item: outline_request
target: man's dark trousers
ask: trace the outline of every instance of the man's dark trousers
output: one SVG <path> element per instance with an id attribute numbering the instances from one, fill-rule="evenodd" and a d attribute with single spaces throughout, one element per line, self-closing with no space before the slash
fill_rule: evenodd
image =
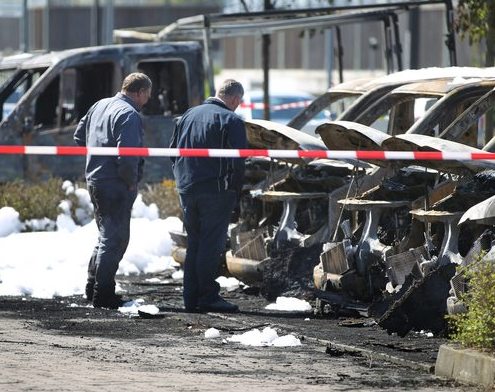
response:
<path id="1" fill-rule="evenodd" d="M 179 195 L 184 214 L 184 224 L 187 232 L 188 242 L 184 270 L 184 302 L 186 309 L 193 310 L 198 306 L 204 306 L 214 302 L 219 298 L 220 287 L 216 280 L 222 253 L 225 251 L 228 225 L 236 200 L 236 192 L 229 190 L 224 191 L 203 193 L 184 193 Z"/>
<path id="2" fill-rule="evenodd" d="M 137 190 L 130 190 L 122 180 L 116 179 L 106 181 L 96 184 L 88 184 L 88 189 L 94 208 L 95 219 L 99 232 L 99 237 L 88 266 L 88 280 L 86 291 L 88 299 L 92 299 L 92 290 L 94 287 L 94 293 L 102 298 L 107 298 L 115 293 L 115 276 L 120 262 L 128 246 L 130 234 L 130 223 L 132 207 L 137 195 Z"/>

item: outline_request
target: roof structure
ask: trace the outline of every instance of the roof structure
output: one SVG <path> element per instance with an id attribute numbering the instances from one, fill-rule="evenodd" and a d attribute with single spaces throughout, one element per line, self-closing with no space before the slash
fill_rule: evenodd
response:
<path id="1" fill-rule="evenodd" d="M 337 56 L 339 68 L 340 82 L 344 81 L 342 68 L 343 54 L 340 32 L 341 25 L 378 21 L 383 23 L 385 32 L 385 55 L 388 73 L 398 70 L 402 70 L 402 51 L 399 34 L 397 12 L 429 5 L 445 5 L 448 36 L 446 43 L 450 51 L 451 66 L 456 64 L 455 45 L 453 25 L 453 9 L 451 0 L 417 0 L 363 5 L 286 10 L 273 10 L 261 12 L 225 14 L 208 14 L 182 18 L 167 26 L 156 26 L 114 30 L 114 40 L 121 43 L 126 39 L 131 39 L 143 41 L 160 41 L 197 40 L 203 42 L 204 50 L 205 71 L 208 76 L 211 91 L 214 91 L 213 76 L 213 67 L 211 53 L 211 40 L 229 37 L 253 35 L 269 35 L 280 30 L 320 28 L 325 29 L 335 28 L 337 40 Z M 264 72 L 268 76 L 268 67 L 264 66 Z M 396 58 L 396 67 L 394 67 L 394 53 Z"/>

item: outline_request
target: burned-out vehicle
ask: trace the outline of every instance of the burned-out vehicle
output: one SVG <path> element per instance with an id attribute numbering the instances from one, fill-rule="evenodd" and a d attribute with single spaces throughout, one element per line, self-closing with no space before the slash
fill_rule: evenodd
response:
<path id="1" fill-rule="evenodd" d="M 472 146 L 483 147 L 484 143 L 484 134 L 472 133 L 467 129 L 461 134 L 442 133 L 455 119 L 475 101 L 493 89 L 495 85 L 495 79 L 469 78 L 471 79 L 442 79 L 408 84 L 395 89 L 365 110 L 353 121 L 374 128 L 392 135 L 397 135 L 405 133 L 412 134 L 423 134 L 433 136 L 440 136 L 448 140 L 458 141 Z"/>
<path id="2" fill-rule="evenodd" d="M 342 231 L 343 236 L 326 244 L 314 273 L 315 286 L 324 291 L 318 294 L 323 302 L 360 311 L 378 318 L 380 325 L 392 332 L 404 334 L 413 328 L 428 329 L 439 333 L 445 326 L 444 314 L 446 310 L 445 302 L 449 291 L 449 281 L 455 271 L 455 265 L 459 263 L 471 248 L 478 232 L 470 229 L 460 234 L 457 228 L 457 222 L 464 211 L 484 198 L 492 190 L 487 184 L 485 170 L 494 168 L 494 163 L 490 161 L 457 162 L 453 161 L 429 161 L 414 163 L 423 167 L 411 166 L 410 162 L 382 162 L 375 163 L 395 167 L 395 174 L 389 177 L 371 191 L 352 198 L 346 198 L 340 201 L 345 210 L 352 213 L 350 219 L 341 223 L 348 229 Z M 323 125 L 317 130 L 328 148 L 335 149 L 337 144 L 346 150 L 356 146 L 368 150 L 405 150 L 475 152 L 481 151 L 465 145 L 429 136 L 414 134 L 399 135 L 394 137 L 357 123 L 342 121 Z M 416 311 L 420 307 L 423 313 Z"/>
<path id="3" fill-rule="evenodd" d="M 458 224 L 461 230 L 472 230 L 476 239 L 468 253 L 463 258 L 460 264 L 462 267 L 476 268 L 476 264 L 482 262 L 495 263 L 495 232 L 494 228 L 495 222 L 495 196 L 490 196 L 481 202 L 468 209 L 461 217 Z M 458 270 L 450 282 L 451 288 L 450 295 L 447 299 L 447 313 L 452 314 L 464 313 L 468 310 L 463 301 L 463 296 L 470 288 L 470 284 L 466 278 L 463 270 Z M 495 191 L 493 181 L 491 188 L 483 185 L 483 191 L 482 195 L 487 196 L 487 192 L 491 191 L 492 195 Z M 470 189 L 470 193 L 479 191 L 479 188 Z M 495 173 L 485 173 L 491 177 Z"/>
<path id="4" fill-rule="evenodd" d="M 454 224 L 461 211 L 480 199 L 475 197 L 456 207 L 448 207 L 448 200 L 463 199 L 462 184 L 472 184 L 484 176 L 478 173 L 494 166 L 492 162 L 413 162 L 373 162 L 318 160 L 273 160 L 251 159 L 246 170 L 248 181 L 241 204 L 240 220 L 231 227 L 230 242 L 226 256 L 226 267 L 235 276 L 249 284 L 260 287 L 263 294 L 271 300 L 282 293 L 316 296 L 322 308 L 327 302 L 334 309 L 351 309 L 376 318 L 389 331 L 404 334 L 412 328 L 428 329 L 438 333 L 444 326 L 445 303 L 456 264 L 473 242 L 468 230 L 461 237 L 461 255 L 456 249 Z M 391 124 L 398 124 L 401 118 L 393 113 L 388 124 L 391 135 L 355 122 L 336 121 L 321 125 L 317 130 L 321 142 L 293 129 L 268 122 L 247 123 L 248 137 L 252 148 L 290 149 L 311 148 L 337 150 L 434 150 L 476 152 L 481 151 L 467 145 L 420 134 L 395 135 Z M 486 111 L 472 109 L 482 95 L 488 97 L 494 86 L 491 80 L 459 80 L 452 84 L 454 78 L 445 78 L 405 85 L 382 97 L 386 112 L 407 108 L 405 119 L 418 128 L 440 133 L 449 129 L 446 118 L 452 119 L 462 112 L 473 123 L 473 113 L 482 116 Z M 422 303 L 428 315 L 426 324 L 416 321 L 426 319 L 417 312 L 414 318 L 409 312 Z M 413 111 L 418 98 L 423 106 L 419 114 Z M 309 282 L 307 272 L 314 267 L 313 284 Z M 462 137 L 467 131 L 452 132 L 452 138 Z M 428 100 L 432 100 L 431 108 L 424 113 Z"/>
<path id="5" fill-rule="evenodd" d="M 408 70 L 373 79 L 360 79 L 339 84 L 333 87 L 317 98 L 290 121 L 287 125 L 296 129 L 301 129 L 311 120 L 323 112 L 330 112 L 337 120 L 362 122 L 366 125 L 371 125 L 386 132 L 389 123 L 382 118 L 393 106 L 390 102 L 385 110 L 375 119 L 376 123 L 371 122 L 365 123 L 360 120 L 361 116 L 371 107 L 393 90 L 401 86 L 416 83 L 442 79 L 450 81 L 456 78 L 486 78 L 495 77 L 495 68 L 455 67 L 438 68 L 434 67 L 417 70 Z"/>
<path id="6" fill-rule="evenodd" d="M 330 235 L 337 220 L 336 212 L 338 200 L 344 197 L 350 188 L 355 190 L 358 184 L 352 182 L 353 177 L 359 178 L 359 188 L 366 190 L 378 183 L 386 174 L 386 170 L 355 160 L 339 161 L 327 159 L 306 160 L 302 159 L 285 159 L 273 160 L 265 158 L 251 158 L 246 161 L 246 181 L 240 203 L 240 220 L 231 227 L 229 247 L 226 258 L 226 265 L 230 273 L 247 283 L 264 286 L 267 297 L 272 297 L 286 288 L 289 282 L 276 281 L 276 275 L 266 274 L 267 269 L 271 268 L 276 272 L 276 255 L 299 248 L 304 253 L 310 252 L 314 257 L 308 257 L 308 263 L 314 263 L 321 249 L 321 245 Z M 321 140 L 281 124 L 260 120 L 246 121 L 247 138 L 251 148 L 325 150 L 325 146 Z M 185 233 L 171 233 L 173 238 L 180 246 L 174 250 L 174 255 L 179 263 L 184 259 Z M 313 264 L 305 270 L 311 272 Z M 273 281 L 263 283 L 267 278 Z"/>
<path id="7" fill-rule="evenodd" d="M 137 71 L 146 73 L 153 82 L 152 97 L 142 111 L 145 133 L 145 144 L 150 147 L 167 147 L 174 127 L 173 117 L 183 114 L 189 107 L 199 104 L 204 97 L 202 58 L 201 46 L 196 43 L 158 43 L 119 45 L 76 49 L 37 55 L 20 63 L 6 78 L 0 88 L 0 109 L 4 114 L 0 126 L 0 144 L 17 145 L 73 145 L 72 136 L 78 122 L 94 102 L 102 98 L 111 96 L 119 91 L 123 78 L 129 73 Z M 22 177 L 29 179 L 57 176 L 65 178 L 78 178 L 83 172 L 85 157 L 17 156 L 1 156 L 0 182 Z M 159 181 L 172 175 L 169 162 L 149 160 L 144 178 L 149 181 Z M 8 103 L 15 105 L 10 113 L 6 113 Z"/>
<path id="8" fill-rule="evenodd" d="M 383 168 L 368 168 L 367 175 L 356 176 L 355 181 L 358 185 L 364 178 L 368 179 L 368 189 L 351 186 L 350 172 L 340 178 L 342 211 L 331 209 L 331 194 L 340 187 L 331 188 L 321 179 L 313 179 L 320 187 L 299 184 L 290 186 L 282 192 L 270 190 L 257 192 L 265 203 L 281 205 L 283 210 L 272 216 L 273 233 L 255 230 L 235 232 L 231 255 L 227 256 L 227 264 L 236 276 L 253 280 L 264 288 L 266 294 L 279 292 L 291 284 L 286 280 L 300 279 L 299 273 L 310 265 L 314 256 L 309 247 L 317 242 L 305 241 L 313 236 L 300 236 L 299 223 L 305 220 L 297 210 L 310 211 L 303 199 L 323 199 L 328 203 L 326 224 L 320 223 L 320 227 L 328 238 L 319 257 L 321 262 L 315 271 L 315 287 L 323 290 L 316 295 L 334 305 L 351 308 L 376 317 L 383 315 L 393 298 L 398 301 L 402 296 L 394 291 L 408 279 L 416 278 L 441 287 L 430 296 L 435 307 L 431 312 L 439 317 L 432 317 L 426 327 L 437 332 L 444 326 L 443 315 L 449 277 L 443 268 L 427 279 L 428 272 L 458 260 L 452 241 L 452 225 L 460 211 L 449 210 L 440 202 L 455 193 L 459 178 L 466 182 L 477 172 L 493 166 L 492 162 L 430 162 L 424 167 L 411 167 L 409 162 L 371 162 Z M 394 137 L 357 123 L 338 121 L 320 126 L 319 133 L 326 148 L 346 150 L 365 149 L 413 150 L 480 151 L 466 145 L 423 135 L 406 135 Z M 450 105 L 456 111 L 472 102 L 472 94 L 467 95 L 466 103 L 461 99 L 456 100 L 463 91 L 473 92 L 465 87 L 475 85 L 476 94 L 490 87 L 491 81 L 477 81 L 471 84 L 462 83 L 462 87 L 451 95 L 445 94 L 447 81 L 442 79 L 442 90 L 430 82 L 435 97 L 448 97 L 439 105 L 445 115 L 446 101 L 464 106 Z M 399 322 L 392 311 L 384 318 L 383 325 L 393 331 L 398 324 L 404 326 L 400 333 L 419 325 Z M 422 241 L 425 237 L 424 222 L 434 227 L 435 234 L 427 236 L 436 247 L 428 250 Z M 300 166 L 292 171 L 305 173 L 310 184 L 311 168 L 316 162 Z M 381 170 L 385 173 L 371 181 L 369 174 Z M 427 116 L 428 124 L 432 124 L 435 117 L 439 123 L 443 116 Z M 439 208 L 433 211 L 420 211 L 423 206 Z M 334 220 L 343 223 L 337 232 Z M 471 239 L 463 238 L 464 250 Z M 280 185 L 287 186 L 289 182 L 278 182 L 273 189 Z M 295 248 L 282 245 L 290 242 Z M 403 298 L 415 298 L 412 293 Z M 392 294 L 385 294 L 387 287 Z M 470 203 L 480 200 L 471 198 Z"/>

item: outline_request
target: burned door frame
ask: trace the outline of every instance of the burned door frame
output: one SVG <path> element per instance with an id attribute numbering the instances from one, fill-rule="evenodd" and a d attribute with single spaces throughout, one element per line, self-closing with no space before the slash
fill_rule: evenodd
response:
<path id="1" fill-rule="evenodd" d="M 22 99 L 28 104 L 21 106 L 21 116 L 27 126 L 20 134 L 22 145 L 73 145 L 73 134 L 80 119 L 94 102 L 89 102 L 76 116 L 70 125 L 62 125 L 62 109 L 64 86 L 64 74 L 66 70 L 75 69 L 77 75 L 84 68 L 102 65 L 109 68 L 111 73 L 109 84 L 107 87 L 108 91 L 102 92 L 95 98 L 99 99 L 113 95 L 116 88 L 116 81 L 121 78 L 122 69 L 117 56 L 107 56 L 99 57 L 92 56 L 88 57 L 67 58 L 49 68 L 39 83 L 35 83 Z M 27 179 L 40 179 L 55 176 L 72 179 L 82 177 L 85 157 L 81 156 L 66 157 L 48 156 L 22 156 L 23 176 Z M 39 103 L 45 93 L 54 84 L 54 92 L 56 88 L 56 101 L 49 101 L 53 110 L 53 123 L 38 122 L 37 112 Z M 73 172 L 75 166 L 82 168 L 78 174 Z M 75 104 L 77 104 L 77 92 L 75 89 L 74 94 Z M 64 160 L 62 165 L 60 159 Z M 93 97 L 89 100 L 94 101 Z"/>
<path id="2" fill-rule="evenodd" d="M 142 67 L 142 64 L 151 63 L 182 63 L 184 72 L 183 73 L 185 83 L 186 99 L 181 105 L 177 107 L 177 110 L 171 110 L 169 114 L 165 112 L 161 114 L 155 113 L 146 114 L 146 106 L 152 102 L 150 102 L 143 107 L 143 116 L 151 116 L 160 115 L 165 117 L 169 116 L 171 117 L 181 115 L 186 111 L 190 104 L 191 100 L 191 96 L 190 87 L 191 83 L 189 75 L 189 66 L 187 62 L 184 58 L 176 57 L 166 57 L 161 56 L 157 57 L 147 57 L 135 62 L 136 70 L 147 74 L 152 80 L 153 84 L 151 101 L 155 98 L 160 101 L 159 95 L 156 90 L 158 87 L 154 76 L 150 76 Z M 172 106 L 174 99 L 169 99 L 169 107 Z M 162 71 L 160 70 L 157 74 L 158 78 L 161 78 Z M 172 97 L 176 97 L 181 93 L 176 91 Z M 168 82 L 172 82 L 172 80 L 168 80 Z"/>
<path id="3" fill-rule="evenodd" d="M 419 134 L 428 135 L 428 132 L 434 130 L 436 136 L 446 136 L 461 137 L 466 136 L 467 128 L 464 133 L 455 134 L 443 132 L 460 116 L 486 94 L 490 93 L 495 86 L 495 81 L 485 81 L 466 84 L 453 89 L 447 94 L 436 102 L 428 111 L 423 118 L 416 122 L 405 134 Z M 437 130 L 434 128 L 439 125 L 444 115 L 447 108 L 451 108 L 453 105 L 461 106 L 458 110 L 457 114 L 451 114 L 451 119 L 447 121 Z M 477 145 L 478 139 L 477 133 L 470 138 L 475 140 L 467 140 L 463 143 L 470 146 Z M 448 140 L 457 141 L 457 139 L 445 138 Z M 476 133 L 479 131 L 477 128 Z"/>
<path id="4" fill-rule="evenodd" d="M 449 125 L 439 136 L 442 138 L 455 139 L 461 137 L 469 128 L 479 124 L 474 124 L 475 122 L 479 122 L 481 118 L 487 115 L 491 111 L 489 110 L 495 111 L 495 88 L 478 99 Z M 483 148 L 486 151 L 493 152 L 493 146 L 495 143 L 495 137 L 489 139 Z M 482 136 L 486 137 L 486 127 Z M 480 135 L 478 132 L 478 144 L 480 140 Z M 490 132 L 493 133 L 493 128 Z"/>
<path id="5" fill-rule="evenodd" d="M 153 85 L 152 90 L 152 96 L 149 103 L 142 108 L 142 115 L 144 127 L 144 144 L 151 147 L 168 147 L 175 124 L 175 118 L 182 115 L 193 103 L 193 98 L 192 85 L 190 75 L 191 70 L 190 65 L 186 58 L 177 56 L 177 53 L 173 53 L 169 56 L 162 54 L 153 53 L 143 55 L 139 54 L 133 55 L 133 67 L 135 71 L 147 73 L 144 65 L 149 64 L 156 64 L 160 63 L 155 70 L 154 75 L 149 75 L 152 80 Z M 173 173 L 168 158 L 165 165 L 163 160 L 154 160 L 147 160 L 145 172 L 147 179 L 153 182 L 159 182 L 166 178 L 173 178 Z M 175 85 L 177 76 L 170 67 L 176 64 L 181 64 L 184 86 L 179 86 Z M 167 107 L 160 108 L 164 104 L 160 102 L 160 91 L 163 86 L 168 91 L 173 91 L 172 95 L 168 97 L 168 103 Z M 167 76 L 166 85 L 157 85 L 158 80 L 164 82 L 164 72 L 172 76 Z M 149 112 L 151 104 L 165 111 L 161 112 L 155 110 Z M 181 98 L 181 93 L 186 94 L 185 98 Z M 179 102 L 174 105 L 177 100 Z"/>

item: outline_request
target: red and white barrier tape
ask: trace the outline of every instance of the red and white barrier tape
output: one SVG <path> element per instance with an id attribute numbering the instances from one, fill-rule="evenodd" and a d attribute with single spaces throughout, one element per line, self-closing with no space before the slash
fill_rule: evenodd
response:
<path id="1" fill-rule="evenodd" d="M 304 108 L 308 106 L 313 101 L 309 100 L 300 101 L 287 103 L 282 104 L 270 105 L 270 110 L 274 111 L 290 109 L 295 108 Z M 255 109 L 262 110 L 265 108 L 265 104 L 262 102 L 255 102 L 253 103 L 241 103 L 240 107 L 244 109 Z"/>
<path id="2" fill-rule="evenodd" d="M 24 146 L 0 145 L 0 155 L 54 155 L 63 156 L 74 155 L 126 156 L 161 157 L 204 157 L 227 158 L 267 157 L 276 158 L 319 158 L 342 159 L 377 160 L 434 160 L 438 161 L 445 160 L 467 161 L 478 160 L 495 160 L 495 153 L 483 152 L 438 152 L 416 151 L 353 151 L 319 150 L 280 150 L 258 149 L 213 149 L 159 148 L 140 148 L 128 147 L 124 148 L 110 147 L 47 146 Z"/>

